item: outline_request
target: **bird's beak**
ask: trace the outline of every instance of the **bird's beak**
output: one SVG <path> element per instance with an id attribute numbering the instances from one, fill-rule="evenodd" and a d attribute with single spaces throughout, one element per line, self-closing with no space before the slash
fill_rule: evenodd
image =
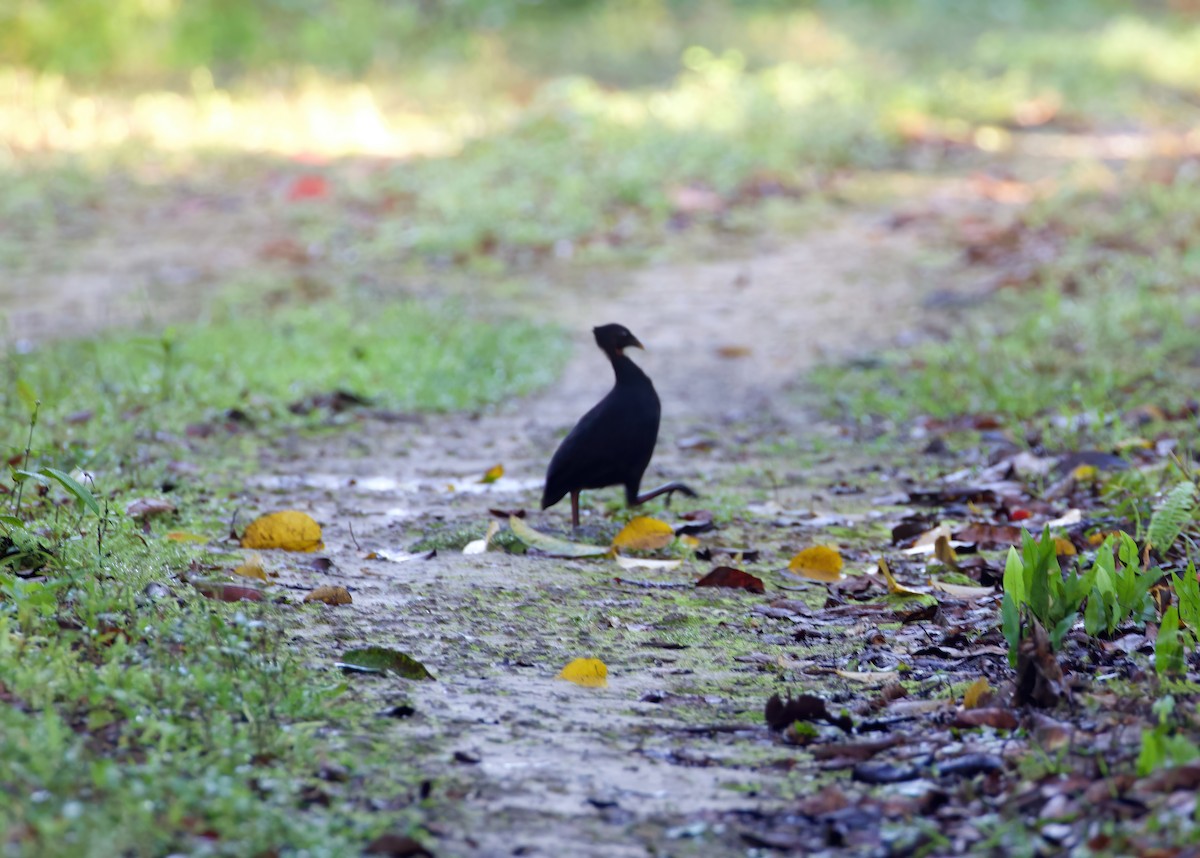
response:
<path id="1" fill-rule="evenodd" d="M 631 342 L 627 344 L 627 347 L 636 347 L 645 351 L 645 347 L 638 341 L 636 337 L 631 337 Z"/>

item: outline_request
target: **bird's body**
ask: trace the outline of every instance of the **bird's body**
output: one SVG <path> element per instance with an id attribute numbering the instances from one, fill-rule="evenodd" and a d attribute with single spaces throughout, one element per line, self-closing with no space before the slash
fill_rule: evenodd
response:
<path id="1" fill-rule="evenodd" d="M 620 325 L 606 325 L 593 329 L 597 343 L 609 358 L 615 373 L 615 386 L 602 400 L 582 417 L 556 450 L 548 468 L 542 502 L 543 510 L 571 494 L 573 526 L 578 526 L 578 494 L 582 490 L 623 484 L 628 505 L 633 506 L 662 494 L 678 490 L 690 495 L 695 493 L 681 484 L 673 483 L 646 495 L 639 495 L 641 480 L 653 454 L 657 438 L 661 414 L 660 400 L 649 377 L 624 353 L 624 348 L 642 346 L 629 331 Z"/>

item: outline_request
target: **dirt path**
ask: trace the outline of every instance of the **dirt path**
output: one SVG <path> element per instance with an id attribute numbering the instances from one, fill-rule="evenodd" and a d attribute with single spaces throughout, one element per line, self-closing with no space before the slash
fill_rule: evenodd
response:
<path id="1" fill-rule="evenodd" d="M 363 549 L 400 552 L 436 523 L 483 532 L 490 507 L 527 508 L 534 527 L 559 531 L 570 515 L 565 505 L 542 514 L 535 509 L 544 467 L 560 435 L 611 386 L 610 370 L 591 341 L 590 326 L 614 320 L 627 324 L 650 349 L 634 356 L 654 379 L 664 403 L 663 431 L 647 483 L 682 478 L 708 494 L 750 494 L 736 475 L 766 464 L 786 472 L 788 461 L 763 462 L 743 447 L 756 434 L 803 438 L 809 429 L 784 390 L 817 359 L 881 345 L 916 323 L 921 295 L 913 240 L 887 228 L 881 213 L 851 215 L 795 244 L 757 258 L 641 270 L 617 291 L 563 294 L 548 310 L 577 335 L 577 348 L 559 383 L 535 398 L 507 404 L 485 415 L 430 416 L 399 423 L 369 421 L 360 432 L 291 445 L 261 463 L 260 493 L 249 502 L 264 510 L 290 506 L 308 509 L 325 525 L 327 552 L 336 566 L 320 582 L 347 585 L 355 595 L 353 608 L 322 611 L 320 621 L 296 632 L 330 660 L 350 645 L 394 646 L 424 661 L 439 679 L 437 683 L 369 682 L 362 687 L 381 701 L 407 696 L 419 715 L 394 727 L 397 747 L 418 736 L 445 750 L 426 766 L 459 801 L 436 849 L 439 855 L 637 856 L 661 853 L 663 839 L 679 838 L 673 854 L 717 854 L 720 831 L 695 841 L 686 826 L 714 811 L 756 808 L 780 788 L 766 789 L 761 768 L 745 766 L 747 734 L 757 754 L 772 752 L 760 719 L 733 694 L 748 667 L 719 652 L 680 615 L 680 591 L 617 587 L 611 561 L 571 562 L 491 552 L 474 557 L 443 549 L 434 560 L 393 563 L 361 560 L 349 529 Z M 553 678 L 575 656 L 599 656 L 610 666 L 606 689 L 580 688 Z M 692 733 L 683 711 L 702 722 L 745 725 L 743 730 Z M 694 560 L 663 580 L 691 581 L 709 567 Z M 300 588 L 315 583 L 311 570 L 285 570 L 282 581 Z M 478 475 L 500 461 L 507 475 L 491 486 L 478 485 Z M 804 487 L 785 485 L 776 498 L 787 505 L 807 497 Z M 592 527 L 613 491 L 592 493 Z M 677 442 L 700 435 L 714 440 L 709 450 Z"/>

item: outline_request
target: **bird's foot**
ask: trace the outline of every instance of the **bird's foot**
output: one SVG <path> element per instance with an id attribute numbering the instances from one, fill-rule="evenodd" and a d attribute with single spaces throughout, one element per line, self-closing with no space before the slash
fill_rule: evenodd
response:
<path id="1" fill-rule="evenodd" d="M 688 497 L 694 498 L 699 497 L 698 493 L 685 484 L 673 481 L 639 495 L 634 502 L 634 505 L 639 505 L 662 495 L 666 495 L 665 506 L 669 508 L 671 498 L 674 492 L 679 492 Z"/>

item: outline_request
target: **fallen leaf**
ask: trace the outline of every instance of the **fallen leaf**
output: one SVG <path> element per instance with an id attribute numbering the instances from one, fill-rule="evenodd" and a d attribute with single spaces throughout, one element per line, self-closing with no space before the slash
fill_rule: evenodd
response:
<path id="1" fill-rule="evenodd" d="M 423 664 L 404 653 L 387 648 L 375 646 L 350 650 L 343 654 L 339 667 L 365 672 L 384 673 L 392 673 L 401 677 L 414 680 L 435 679 Z"/>
<path id="2" fill-rule="evenodd" d="M 397 563 L 403 563 L 418 559 L 423 560 L 429 560 L 436 556 L 436 550 L 421 552 L 391 551 L 381 549 L 364 554 L 362 559 L 373 560 L 377 559 Z"/>
<path id="3" fill-rule="evenodd" d="M 483 554 L 487 551 L 495 535 L 499 532 L 500 526 L 499 522 L 494 520 L 489 522 L 483 539 L 470 541 L 462 550 L 463 555 Z"/>
<path id="4" fill-rule="evenodd" d="M 287 196 L 288 200 L 293 202 L 306 200 L 321 199 L 329 194 L 329 185 L 326 179 L 321 176 L 313 174 L 298 176 L 292 183 L 288 190 Z"/>
<path id="5" fill-rule="evenodd" d="M 607 667 L 601 660 L 590 658 L 577 658 L 565 666 L 556 677 L 586 687 L 607 687 Z"/>
<path id="6" fill-rule="evenodd" d="M 821 760 L 839 759 L 848 761 L 865 760 L 883 751 L 904 743 L 905 739 L 898 737 L 891 737 L 886 739 L 872 741 L 840 743 L 836 742 L 812 746 L 809 750 L 814 759 Z"/>
<path id="7" fill-rule="evenodd" d="M 303 598 L 304 603 L 319 602 L 335 606 L 353 603 L 351 595 L 345 587 L 326 585 L 315 588 Z"/>
<path id="8" fill-rule="evenodd" d="M 504 476 L 505 470 L 503 464 L 496 464 L 485 472 L 478 482 L 484 484 L 490 484 L 495 482 Z"/>
<path id="9" fill-rule="evenodd" d="M 321 540 L 321 528 L 308 514 L 298 511 L 291 510 L 267 514 L 260 517 L 247 526 L 241 540 L 242 547 L 257 549 L 280 549 L 301 552 L 313 552 L 323 547 Z"/>
<path id="10" fill-rule="evenodd" d="M 713 512 L 701 509 L 684 513 L 680 517 L 685 523 L 675 526 L 676 535 L 694 535 L 714 530 Z"/>
<path id="11" fill-rule="evenodd" d="M 194 542 L 201 543 L 209 541 L 208 537 L 191 533 L 176 531 L 166 533 L 166 539 L 179 542 Z"/>
<path id="12" fill-rule="evenodd" d="M 843 559 L 836 548 L 826 545 L 816 545 L 802 550 L 792 557 L 788 565 L 789 570 L 809 579 L 827 582 L 833 582 L 841 579 L 841 571 L 844 565 Z"/>
<path id="13" fill-rule="evenodd" d="M 958 569 L 958 557 L 951 544 L 950 538 L 944 535 L 940 535 L 935 542 L 934 551 L 934 558 L 942 564 L 953 569 Z"/>
<path id="14" fill-rule="evenodd" d="M 718 587 L 744 589 L 756 593 L 765 593 L 765 587 L 761 579 L 743 571 L 729 566 L 721 566 L 716 568 L 696 582 L 696 587 Z"/>
<path id="15" fill-rule="evenodd" d="M 1029 704 L 1044 708 L 1052 708 L 1062 700 L 1071 698 L 1070 688 L 1065 680 L 1062 669 L 1055 654 L 1052 650 L 1049 636 L 1044 627 L 1034 618 L 1029 618 L 1030 634 L 1019 643 L 1016 684 L 1013 701 L 1019 706 Z"/>
<path id="16" fill-rule="evenodd" d="M 866 683 L 883 684 L 898 678 L 899 674 L 895 671 L 850 671 L 838 669 L 835 674 L 843 678 L 858 682 Z"/>
<path id="17" fill-rule="evenodd" d="M 923 594 L 899 584 L 894 577 L 885 559 L 881 557 L 878 562 L 878 568 L 880 572 L 884 577 L 886 581 L 889 593 L 893 595 L 914 596 Z"/>
<path id="18" fill-rule="evenodd" d="M 625 557 L 617 555 L 615 559 L 618 565 L 623 569 L 628 570 L 643 569 L 663 571 L 678 569 L 682 564 L 683 560 L 669 560 Z"/>
<path id="19" fill-rule="evenodd" d="M 675 531 L 668 523 L 654 518 L 639 516 L 631 520 L 613 539 L 612 546 L 614 550 L 626 549 L 633 550 L 654 550 L 665 547 L 675 538 Z"/>
<path id="20" fill-rule="evenodd" d="M 249 557 L 240 565 L 233 570 L 233 573 L 240 576 L 260 580 L 265 582 L 269 580 L 263 565 L 262 557 L 256 553 Z"/>
<path id="21" fill-rule="evenodd" d="M 979 709 L 989 701 L 993 695 L 988 679 L 985 677 L 980 677 L 964 692 L 963 705 L 965 709 Z"/>
<path id="22" fill-rule="evenodd" d="M 1074 556 L 1076 553 L 1076 549 L 1073 543 L 1068 539 L 1064 537 L 1054 537 L 1055 552 L 1057 556 Z"/>
<path id="23" fill-rule="evenodd" d="M 207 598 L 228 602 L 247 601 L 264 601 L 264 596 L 262 591 L 252 585 L 239 585 L 220 582 L 209 582 L 195 582 L 196 589 Z"/>
<path id="24" fill-rule="evenodd" d="M 577 543 L 545 534 L 533 529 L 521 519 L 513 516 L 508 519 L 510 527 L 518 538 L 529 547 L 536 549 L 544 555 L 550 557 L 580 558 L 610 555 L 613 551 L 608 547 Z"/>
<path id="25" fill-rule="evenodd" d="M 169 500 L 161 498 L 139 498 L 128 503 L 125 510 L 127 516 L 134 519 L 146 519 L 169 513 L 177 512 L 177 506 Z"/>
<path id="26" fill-rule="evenodd" d="M 764 712 L 765 721 L 772 730 L 781 731 L 796 721 L 810 721 L 821 720 L 837 726 L 845 732 L 850 733 L 853 728 L 853 721 L 845 714 L 834 716 L 829 713 L 826 702 L 821 698 L 814 695 L 802 694 L 795 698 L 781 698 L 774 693 L 767 701 Z"/>
<path id="27" fill-rule="evenodd" d="M 954 584 L 940 581 L 931 578 L 929 582 L 931 589 L 945 593 L 957 599 L 974 600 L 996 595 L 995 587 L 979 587 Z"/>
<path id="28" fill-rule="evenodd" d="M 1015 714 L 1007 709 L 991 707 L 987 708 L 961 709 L 956 712 L 954 726 L 970 728 L 986 726 L 994 729 L 1011 731 L 1017 729 L 1019 722 Z"/>
<path id="29" fill-rule="evenodd" d="M 716 352 L 718 356 L 726 359 L 734 359 L 747 357 L 751 355 L 752 351 L 750 347 L 739 345 L 725 345 L 717 348 Z"/>

